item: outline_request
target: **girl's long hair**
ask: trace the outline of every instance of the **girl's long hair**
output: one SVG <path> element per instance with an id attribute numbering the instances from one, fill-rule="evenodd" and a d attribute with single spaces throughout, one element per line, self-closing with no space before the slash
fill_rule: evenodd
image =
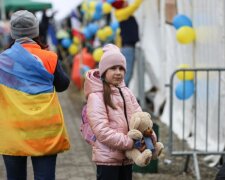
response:
<path id="1" fill-rule="evenodd" d="M 102 78 L 103 80 L 103 96 L 105 105 L 107 105 L 111 107 L 111 108 L 115 110 L 116 109 L 117 109 L 113 103 L 112 100 L 111 96 L 112 92 L 111 88 L 109 84 L 110 83 L 108 83 L 104 80 L 105 74 L 105 72 L 102 77 L 104 78 Z"/>

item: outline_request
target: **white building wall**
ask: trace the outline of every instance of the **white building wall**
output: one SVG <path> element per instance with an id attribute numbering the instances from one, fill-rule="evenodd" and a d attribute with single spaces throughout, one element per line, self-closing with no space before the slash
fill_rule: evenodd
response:
<path id="1" fill-rule="evenodd" d="M 177 0 L 178 13 L 185 14 L 191 18 L 196 34 L 196 38 L 195 42 L 187 45 L 183 45 L 177 42 L 176 37 L 176 29 L 172 26 L 165 23 L 164 10 L 165 0 L 160 0 L 160 7 L 158 7 L 158 0 L 145 0 L 137 13 L 135 14 L 138 20 L 141 32 L 141 45 L 145 53 L 147 65 L 146 64 L 147 69 L 145 81 L 146 85 L 145 90 L 149 90 L 152 86 L 156 86 L 160 89 L 157 100 L 155 103 L 159 105 L 166 96 L 166 106 L 163 114 L 161 118 L 162 121 L 169 125 L 169 89 L 166 89 L 164 85 L 169 83 L 169 79 L 173 71 L 177 69 L 180 64 L 188 64 L 194 68 L 225 67 L 225 0 Z M 218 80 L 213 78 L 208 82 L 212 87 L 209 92 L 210 106 L 210 111 L 208 112 L 209 128 L 209 149 L 213 149 L 217 143 L 215 132 L 217 134 L 217 125 L 214 120 L 218 118 L 217 108 L 218 110 L 217 100 L 212 98 L 215 92 L 218 92 L 218 88 L 214 83 Z M 203 137 L 206 133 L 204 129 L 206 116 L 204 107 L 205 102 L 200 95 L 199 97 L 197 106 L 198 110 L 197 116 L 199 123 L 197 124 L 202 130 L 198 133 L 199 138 L 197 144 L 199 149 L 204 148 L 204 145 L 200 142 L 205 142 Z M 193 126 L 192 122 L 193 116 L 193 97 L 185 101 L 186 103 L 185 119 L 189 120 L 185 123 L 186 131 L 185 138 L 189 136 L 189 132 L 193 132 Z M 182 116 L 181 101 L 175 99 L 174 104 L 174 121 L 176 133 L 180 138 L 182 136 L 180 129 L 182 129 Z M 225 78 L 222 74 L 221 95 L 221 117 L 225 117 L 224 106 L 225 108 Z M 220 148 L 223 149 L 225 140 L 225 133 L 221 135 L 221 144 Z M 188 141 L 191 147 L 193 147 L 192 139 L 188 138 Z M 204 82 L 201 87 L 196 91 L 204 91 L 204 89 L 200 89 L 204 86 Z M 221 127 L 221 131 L 225 128 L 224 122 Z M 150 70 L 154 75 L 147 73 Z M 135 83 L 135 79 L 132 86 L 135 87 Z M 162 9 L 159 13 L 158 9 Z M 203 73 L 202 77 L 206 75 Z"/>

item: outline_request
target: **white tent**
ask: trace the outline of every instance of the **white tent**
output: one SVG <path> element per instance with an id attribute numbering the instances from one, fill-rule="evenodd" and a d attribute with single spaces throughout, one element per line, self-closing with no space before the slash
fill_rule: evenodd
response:
<path id="1" fill-rule="evenodd" d="M 165 84 L 169 84 L 169 79 L 173 71 L 177 70 L 179 65 L 184 64 L 188 64 L 193 68 L 208 68 L 225 67 L 225 55 L 224 51 L 225 41 L 225 20 L 225 9 L 225 0 L 210 1 L 212 0 L 189 0 L 191 1 L 181 0 L 177 1 L 177 13 L 185 14 L 191 18 L 196 35 L 196 39 L 194 43 L 184 45 L 177 42 L 176 37 L 176 29 L 171 25 L 166 23 L 165 18 L 165 5 L 167 1 L 160 1 L 160 5 L 157 0 L 151 0 L 149 1 L 144 1 L 136 15 L 140 28 L 141 42 L 141 46 L 144 51 L 146 59 L 145 80 L 145 91 L 149 90 L 153 86 L 159 87 L 159 91 L 154 102 L 157 107 L 162 103 L 164 98 L 166 97 L 166 105 L 161 120 L 169 126 L 169 89 L 165 89 Z M 210 110 L 208 113 L 208 119 L 210 128 L 208 132 L 209 134 L 209 150 L 217 148 L 217 125 L 214 120 L 218 117 L 217 113 L 218 105 L 213 98 L 214 93 L 209 93 L 209 99 L 212 99 L 210 106 Z M 182 115 L 182 109 L 181 102 L 176 98 L 173 103 L 174 111 L 173 123 L 175 127 L 173 128 L 178 137 L 183 138 L 181 121 Z M 192 131 L 193 126 L 192 122 L 193 116 L 193 98 L 191 98 L 187 101 L 185 117 L 188 120 L 185 125 L 185 138 L 189 144 L 189 146 L 193 148 L 193 141 L 186 136 Z M 200 128 L 198 132 L 197 145 L 198 143 L 197 149 L 201 150 L 204 146 L 206 130 L 205 117 L 206 112 L 202 108 L 197 116 Z M 220 116 L 222 121 L 225 114 L 224 108 L 225 98 L 225 81 L 222 75 L 221 88 L 222 92 L 220 97 L 221 107 Z M 220 139 L 220 152 L 224 149 L 225 136 L 222 132 Z M 205 102 L 200 99 L 197 105 L 199 108 L 203 107 Z M 135 93 L 136 81 L 134 77 L 131 87 Z M 221 132 L 225 127 L 224 122 L 221 125 Z M 214 88 L 209 90 L 214 92 L 218 89 Z M 198 89 L 198 91 L 203 92 L 206 90 Z M 212 80 L 212 84 L 216 81 Z"/>

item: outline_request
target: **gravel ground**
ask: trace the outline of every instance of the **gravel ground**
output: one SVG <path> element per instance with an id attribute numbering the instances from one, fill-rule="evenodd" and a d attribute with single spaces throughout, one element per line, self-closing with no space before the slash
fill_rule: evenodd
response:
<path id="1" fill-rule="evenodd" d="M 159 131 L 160 141 L 164 144 L 165 148 L 160 157 L 158 161 L 158 172 L 156 173 L 149 172 L 145 173 L 141 173 L 137 172 L 133 173 L 133 180 L 150 180 L 148 179 L 155 180 L 175 180 L 179 179 L 180 180 L 194 180 L 195 178 L 195 172 L 194 167 L 193 160 L 191 157 L 189 164 L 187 172 L 183 172 L 186 157 L 176 156 L 170 156 L 167 146 L 168 144 L 169 130 L 167 126 L 158 119 L 156 118 L 152 120 L 159 126 Z M 203 157 L 198 157 L 199 166 L 201 177 L 201 179 L 206 180 L 214 180 L 217 172 L 219 168 L 213 167 L 208 167 L 206 163 L 203 159 Z M 82 92 L 77 91 L 73 86 L 71 86 L 70 91 L 71 92 L 71 96 L 77 104 L 79 106 L 78 109 L 81 109 L 82 105 L 84 102 L 84 98 Z M 176 140 L 179 145 L 180 140 L 175 136 Z"/>

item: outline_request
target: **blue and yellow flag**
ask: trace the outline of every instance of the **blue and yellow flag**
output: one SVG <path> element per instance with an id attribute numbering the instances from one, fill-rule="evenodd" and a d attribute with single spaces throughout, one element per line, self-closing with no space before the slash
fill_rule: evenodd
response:
<path id="1" fill-rule="evenodd" d="M 48 72 L 43 66 L 41 61 L 27 51 L 20 44 L 15 43 L 11 48 L 0 54 L 0 132 L 0 154 L 23 156 L 38 156 L 57 153 L 69 149 L 70 145 L 67 133 L 65 129 L 64 120 L 58 98 L 53 86 L 53 75 Z"/>

